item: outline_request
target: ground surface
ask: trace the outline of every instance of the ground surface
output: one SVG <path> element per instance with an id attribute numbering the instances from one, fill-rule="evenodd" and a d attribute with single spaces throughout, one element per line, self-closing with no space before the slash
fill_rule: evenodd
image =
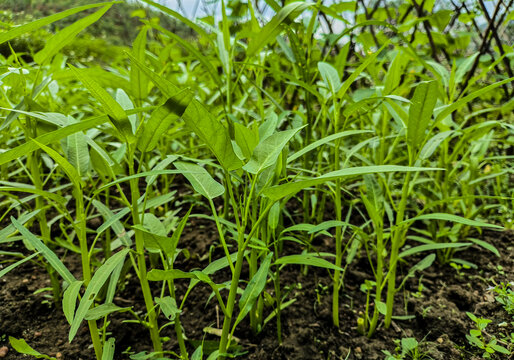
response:
<path id="1" fill-rule="evenodd" d="M 415 315 L 414 319 L 406 321 L 395 321 L 389 330 L 379 329 L 373 339 L 358 335 L 356 328 L 358 313 L 363 310 L 365 294 L 358 289 L 365 279 L 370 279 L 366 257 L 362 256 L 358 263 L 350 268 L 346 274 L 341 307 L 341 326 L 338 330 L 331 325 L 331 287 L 328 272 L 322 269 L 310 269 L 305 276 L 299 268 L 291 265 L 285 267 L 281 274 L 282 286 L 291 289 L 289 298 L 297 300 L 282 312 L 283 345 L 277 346 L 275 320 L 270 321 L 259 335 L 253 335 L 245 320 L 234 334 L 239 339 L 242 350 L 246 352 L 240 359 L 384 359 L 383 350 L 393 351 L 395 347 L 394 339 L 413 337 L 424 341 L 421 347 L 432 359 L 479 359 L 481 353 L 472 348 L 465 338 L 473 324 L 467 316 L 466 310 L 493 320 L 487 329 L 492 335 L 500 330 L 497 325 L 508 320 L 507 314 L 488 289 L 492 284 L 514 280 L 514 232 L 506 232 L 485 232 L 481 238 L 495 245 L 501 255 L 500 259 L 479 247 L 472 247 L 459 254 L 461 258 L 475 263 L 478 268 L 458 271 L 450 266 L 432 265 L 421 278 L 422 289 L 419 293 L 419 280 L 408 281 L 404 292 L 398 295 L 396 315 Z M 71 345 L 67 341 L 69 326 L 60 310 L 54 308 L 48 301 L 48 292 L 34 293 L 38 289 L 50 286 L 48 276 L 43 269 L 35 264 L 27 263 L 0 279 L 0 348 L 7 346 L 9 350 L 3 359 L 26 359 L 9 347 L 7 336 L 23 338 L 39 352 L 63 359 L 78 360 L 94 359 L 85 323 Z M 220 328 L 222 319 L 216 310 L 215 299 L 206 304 L 210 288 L 199 285 L 187 300 L 181 317 L 189 340 L 216 340 L 216 335 L 204 333 L 204 327 Z M 207 220 L 192 217 L 192 223 L 182 240 L 182 247 L 187 247 L 192 255 L 188 260 L 182 257 L 177 260 L 177 267 L 186 270 L 205 267 L 208 262 L 206 255 L 217 237 L 214 226 Z M 137 324 L 122 323 L 131 316 L 125 313 L 111 316 L 110 330 L 116 339 L 116 359 L 128 359 L 127 350 L 132 353 L 150 349 L 146 330 Z M 125 287 L 114 300 L 120 306 L 133 306 L 136 312 L 144 301 L 133 277 L 129 277 Z M 171 326 L 161 334 L 172 338 L 166 344 L 167 348 L 177 350 Z M 329 239 L 315 244 L 321 249 L 331 250 Z M 218 282 L 226 281 L 228 274 L 222 272 L 213 278 Z M 79 267 L 69 255 L 66 264 L 73 270 Z M 187 284 L 178 282 L 179 294 L 183 294 Z M 293 253 L 299 249 L 285 247 L 284 251 Z M 213 257 L 222 254 L 214 250 Z M 513 332 L 513 327 L 502 330 Z M 0 256 L 0 262 L 7 259 Z M 271 283 L 268 290 L 272 292 Z"/>

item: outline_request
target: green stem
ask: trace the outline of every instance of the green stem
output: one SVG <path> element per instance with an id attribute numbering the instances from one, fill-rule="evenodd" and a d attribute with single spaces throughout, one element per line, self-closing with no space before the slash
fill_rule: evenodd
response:
<path id="1" fill-rule="evenodd" d="M 162 352 L 162 347 L 154 304 L 147 276 L 147 272 L 144 247 L 143 233 L 135 228 L 135 238 L 139 278 L 141 286 L 148 317 L 148 324 L 154 351 L 158 352 Z M 140 196 L 137 178 L 130 180 L 132 220 L 134 225 L 140 225 L 140 216 L 138 206 L 138 200 Z M 129 175 L 134 175 L 134 149 L 130 149 L 128 159 Z"/>
<path id="2" fill-rule="evenodd" d="M 340 279 L 341 275 L 339 270 L 334 270 L 333 289 L 332 314 L 334 326 L 339 327 L 339 301 Z M 341 186 L 341 180 L 337 179 L 335 182 L 334 201 L 336 216 L 336 221 L 342 221 L 342 215 Z M 335 265 L 340 268 L 342 264 L 342 256 L 343 252 L 342 245 L 342 230 L 340 226 L 336 226 L 335 240 L 336 254 Z M 338 170 L 340 166 L 340 139 L 335 140 L 334 159 L 334 170 Z M 335 94 L 332 95 L 334 99 L 333 103 L 334 109 L 334 130 L 336 134 L 339 130 L 339 109 L 337 100 L 335 98 Z"/>
<path id="3" fill-rule="evenodd" d="M 400 202 L 396 219 L 396 228 L 392 237 L 392 246 L 389 264 L 388 280 L 386 307 L 385 326 L 388 329 L 391 323 L 394 302 L 394 298 L 396 291 L 396 273 L 399 249 L 401 245 L 404 232 L 404 227 L 400 224 L 403 222 L 410 186 L 411 173 L 407 172 L 402 190 L 402 197 Z"/>
<path id="4" fill-rule="evenodd" d="M 374 303 L 375 303 L 373 315 L 372 319 L 369 325 L 368 333 L 368 337 L 371 337 L 373 335 L 378 323 L 379 313 L 377 304 L 381 301 L 381 298 L 383 287 L 382 283 L 383 279 L 383 256 L 384 250 L 382 224 L 376 224 L 378 225 L 376 230 L 377 234 L 377 247 L 376 251 L 377 263 L 375 273 L 376 288 L 375 299 Z M 366 316 L 368 316 L 368 311 L 366 311 Z"/>
<path id="5" fill-rule="evenodd" d="M 236 260 L 235 269 L 232 276 L 230 289 L 226 307 L 226 311 L 223 323 L 222 331 L 219 348 L 220 359 L 224 359 L 223 354 L 227 353 L 227 349 L 229 344 L 229 337 L 232 321 L 232 317 L 235 303 L 235 299 L 237 292 L 240 275 L 244 258 L 244 246 L 239 246 Z"/>
<path id="6" fill-rule="evenodd" d="M 89 254 L 87 242 L 86 227 L 86 216 L 84 211 L 83 194 L 82 190 L 76 187 L 74 190 L 74 196 L 76 203 L 76 230 L 81 252 L 81 259 L 84 283 L 86 288 L 91 280 L 91 271 L 89 259 Z M 93 345 L 97 360 L 102 359 L 103 349 L 102 343 L 100 339 L 98 328 L 95 320 L 88 320 L 88 324 Z"/>

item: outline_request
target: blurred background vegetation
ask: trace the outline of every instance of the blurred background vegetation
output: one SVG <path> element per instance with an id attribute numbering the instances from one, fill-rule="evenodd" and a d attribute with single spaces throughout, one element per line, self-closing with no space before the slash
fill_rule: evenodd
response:
<path id="1" fill-rule="evenodd" d="M 145 18 L 150 21 L 155 22 L 184 38 L 189 38 L 193 35 L 190 29 L 168 16 L 150 9 L 136 2 L 124 2 L 113 7 L 97 22 L 89 27 L 64 49 L 64 54 L 71 60 L 79 61 L 83 63 L 94 62 L 109 64 L 116 60 L 125 48 L 131 45 L 140 30 L 141 24 L 140 19 Z M 99 0 L 0 0 L 0 32 L 8 30 L 14 26 L 42 18 L 75 7 L 99 2 Z M 48 39 L 57 31 L 71 24 L 87 14 L 93 13 L 96 9 L 92 9 L 66 18 L 55 23 L 48 27 L 17 38 L 9 43 L 0 44 L 0 54 L 7 57 L 13 53 L 9 46 L 17 53 L 29 55 L 41 50 Z"/>

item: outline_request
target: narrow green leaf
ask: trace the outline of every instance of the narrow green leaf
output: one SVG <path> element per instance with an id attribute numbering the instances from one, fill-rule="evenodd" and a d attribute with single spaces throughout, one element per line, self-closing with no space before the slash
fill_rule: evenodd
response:
<path id="1" fill-rule="evenodd" d="M 80 123 L 69 125 L 58 130 L 47 133 L 16 147 L 0 154 L 0 165 L 4 164 L 27 155 L 40 148 L 39 144 L 47 145 L 77 132 L 96 127 L 108 121 L 107 116 L 100 116 L 85 120 L 80 122 Z"/>
<path id="2" fill-rule="evenodd" d="M 105 303 L 98 306 L 89 309 L 86 314 L 84 318 L 86 320 L 97 320 L 102 318 L 114 312 L 121 311 L 126 311 L 130 308 L 123 308 L 116 305 L 112 303 Z"/>
<path id="3" fill-rule="evenodd" d="M 166 296 L 164 297 L 155 297 L 155 302 L 161 309 L 163 313 L 166 317 L 168 320 L 172 321 L 175 319 L 176 315 L 181 313 L 181 310 L 177 307 L 176 300 L 170 296 Z"/>
<path id="4" fill-rule="evenodd" d="M 442 249 L 449 248 L 454 248 L 463 247 L 471 245 L 471 243 L 434 243 L 432 244 L 427 244 L 414 247 L 402 252 L 398 255 L 400 259 L 417 253 Z"/>
<path id="5" fill-rule="evenodd" d="M 415 265 L 410 268 L 407 276 L 413 276 L 416 271 L 422 271 L 431 266 L 435 260 L 436 259 L 436 255 L 434 254 L 430 254 L 424 258 Z"/>
<path id="6" fill-rule="evenodd" d="M 192 355 L 191 358 L 191 360 L 203 360 L 203 344 L 200 344 L 196 349 Z"/>
<path id="7" fill-rule="evenodd" d="M 184 172 L 183 171 L 175 170 L 150 170 L 152 171 L 138 173 L 133 175 L 127 176 L 116 180 L 104 185 L 96 190 L 95 193 L 98 193 L 116 184 L 131 180 L 131 179 L 145 177 L 161 175 L 176 174 L 184 174 Z"/>
<path id="8" fill-rule="evenodd" d="M 10 265 L 7 267 L 0 270 L 0 278 L 1 278 L 9 272 L 15 268 L 30 260 L 36 256 L 40 254 L 40 252 L 37 252 L 20 260 L 15 263 Z"/>
<path id="9" fill-rule="evenodd" d="M 376 166 L 368 166 L 348 168 L 331 172 L 315 178 L 273 186 L 264 190 L 262 193 L 273 201 L 279 200 L 285 197 L 290 196 L 306 188 L 314 186 L 341 178 L 374 173 L 395 172 L 411 172 L 424 171 L 445 170 L 443 169 L 435 168 L 413 167 L 390 165 L 380 165 Z"/>
<path id="10" fill-rule="evenodd" d="M 76 169 L 78 174 L 82 176 L 86 175 L 89 169 L 90 161 L 89 150 L 87 141 L 86 136 L 83 132 L 76 132 L 66 138 L 65 143 L 65 152 L 66 158 L 72 166 Z"/>
<path id="11" fill-rule="evenodd" d="M 306 146 L 292 155 L 287 158 L 287 163 L 289 163 L 304 155 L 304 154 L 313 150 L 318 147 L 326 144 L 343 137 L 357 135 L 365 133 L 370 133 L 373 131 L 367 130 L 348 130 L 350 131 L 345 131 L 330 135 L 316 141 Z"/>
<path id="12" fill-rule="evenodd" d="M 261 294 L 265 287 L 269 269 L 273 253 L 271 251 L 262 262 L 258 270 L 249 282 L 240 298 L 239 305 L 240 312 L 235 322 L 234 327 L 247 315 L 253 306 L 259 295 Z"/>
<path id="13" fill-rule="evenodd" d="M 243 164 L 234 152 L 228 131 L 222 123 L 218 120 L 200 103 L 196 100 L 192 100 L 183 115 L 183 119 L 189 128 L 191 128 L 195 133 L 209 148 L 216 157 L 225 170 L 233 170 L 241 168 Z"/>
<path id="14" fill-rule="evenodd" d="M 311 3 L 301 2 L 294 2 L 285 6 L 257 33 L 250 39 L 247 51 L 247 56 L 250 57 L 254 55 L 262 49 L 267 44 L 275 39 L 277 35 L 279 35 L 282 30 L 281 24 L 291 22 L 307 8 L 312 5 Z"/>
<path id="15" fill-rule="evenodd" d="M 56 358 L 46 355 L 42 354 L 35 350 L 29 345 L 28 345 L 24 339 L 17 339 L 11 336 L 9 336 L 9 342 L 13 349 L 17 351 L 18 353 L 32 356 L 39 359 L 57 360 Z"/>
<path id="16" fill-rule="evenodd" d="M 503 230 L 504 228 L 500 226 L 479 221 L 469 219 L 459 216 L 451 214 L 443 213 L 433 213 L 429 214 L 420 215 L 415 217 L 404 221 L 403 223 L 419 220 L 441 220 L 454 222 L 470 226 L 479 227 L 485 227 Z"/>
<path id="17" fill-rule="evenodd" d="M 386 41 L 383 46 L 374 53 L 366 58 L 366 60 L 362 62 L 348 78 L 344 81 L 339 90 L 337 94 L 337 98 L 342 98 L 350 87 L 351 85 L 364 70 L 370 64 L 375 61 L 375 60 L 382 51 L 384 49 L 389 45 L 389 41 Z"/>
<path id="18" fill-rule="evenodd" d="M 82 298 L 70 328 L 69 337 L 68 336 L 70 342 L 73 340 L 81 324 L 94 301 L 99 291 L 118 264 L 124 261 L 126 256 L 131 249 L 126 248 L 111 256 L 101 267 L 97 269 L 86 290 Z"/>
<path id="19" fill-rule="evenodd" d="M 165 270 L 153 269 L 148 272 L 147 277 L 149 281 L 166 281 L 178 279 L 197 279 L 197 277 L 194 273 L 186 272 L 177 269 Z"/>
<path id="20" fill-rule="evenodd" d="M 98 85 L 99 84 L 85 72 L 80 69 L 78 69 L 71 65 L 68 65 L 74 74 L 90 92 L 96 100 L 100 102 L 109 118 L 112 122 L 114 126 L 120 133 L 124 137 L 127 142 L 135 142 L 135 137 L 132 131 L 132 126 L 124 110 L 109 94 L 105 89 Z"/>
<path id="21" fill-rule="evenodd" d="M 253 174 L 259 174 L 265 169 L 276 164 L 277 160 L 283 149 L 293 136 L 295 136 L 304 126 L 299 128 L 287 130 L 275 133 L 261 141 L 255 148 L 249 162 L 243 166 L 243 169 Z"/>
<path id="22" fill-rule="evenodd" d="M 409 61 L 409 57 L 404 52 L 399 50 L 390 65 L 385 76 L 384 85 L 384 94 L 391 94 L 400 84 L 401 79 L 404 74 L 405 67 L 406 67 Z"/>
<path id="23" fill-rule="evenodd" d="M 149 26 L 150 26 L 176 41 L 186 50 L 197 60 L 204 66 L 208 73 L 217 85 L 219 87 L 223 86 L 223 83 L 219 76 L 217 71 L 212 63 L 209 58 L 196 49 L 192 42 L 185 40 L 176 34 L 153 22 L 143 20 L 142 22 Z"/>
<path id="24" fill-rule="evenodd" d="M 446 139 L 450 136 L 456 132 L 453 130 L 449 130 L 437 134 L 430 138 L 425 144 L 421 150 L 419 156 L 420 159 L 428 159 L 445 139 Z"/>
<path id="25" fill-rule="evenodd" d="M 243 154 L 246 159 L 250 159 L 255 148 L 259 142 L 259 138 L 257 134 L 252 130 L 239 123 L 234 123 L 234 128 L 235 140 L 237 144 L 240 148 Z"/>
<path id="26" fill-rule="evenodd" d="M 499 252 L 495 246 L 485 241 L 479 239 L 473 238 L 468 238 L 465 240 L 467 240 L 493 253 L 498 257 L 500 257 L 500 253 Z"/>
<path id="27" fill-rule="evenodd" d="M 456 110 L 462 107 L 467 104 L 467 103 L 484 94 L 489 93 L 494 89 L 500 86 L 514 81 L 514 77 L 513 77 L 495 83 L 486 87 L 479 89 L 465 97 L 464 97 L 453 103 L 444 107 L 441 112 L 438 113 L 433 124 L 437 124 L 448 116 Z"/>
<path id="28" fill-rule="evenodd" d="M 296 255 L 292 255 L 284 256 L 275 261 L 275 265 L 283 265 L 290 264 L 305 265 L 324 268 L 335 270 L 343 271 L 343 269 L 322 258 L 319 257 L 314 254 L 298 254 Z"/>
<path id="29" fill-rule="evenodd" d="M 225 193 L 225 188 L 221 184 L 214 180 L 210 174 L 202 167 L 198 165 L 189 163 L 181 162 L 174 162 L 173 164 L 179 171 L 184 171 L 183 175 L 186 177 L 193 187 L 198 193 L 211 200 Z"/>
<path id="30" fill-rule="evenodd" d="M 155 165 L 152 169 L 153 170 L 164 170 L 164 169 L 178 158 L 178 156 L 174 155 L 167 155 L 164 159 Z M 147 186 L 151 186 L 155 181 L 157 177 L 156 175 L 151 175 L 145 178 L 147 185 Z"/>
<path id="31" fill-rule="evenodd" d="M 14 27 L 14 28 L 6 32 L 0 33 L 0 44 L 1 44 L 15 38 L 17 38 L 21 35 L 38 29 L 42 27 L 64 18 L 82 11 L 97 7 L 103 6 L 116 3 L 117 2 L 104 2 L 100 3 L 82 6 L 66 10 L 26 24 Z"/>
<path id="32" fill-rule="evenodd" d="M 8 225 L 3 227 L 0 231 L 0 244 L 9 241 L 9 238 L 16 229 L 14 225 L 12 223 Z M 42 209 L 38 209 L 28 213 L 27 212 L 18 217 L 18 222 L 22 225 L 23 225 L 28 221 L 37 215 L 41 210 Z"/>
<path id="33" fill-rule="evenodd" d="M 125 54 L 130 58 L 132 65 L 134 65 L 140 69 L 157 87 L 163 94 L 166 98 L 170 98 L 177 94 L 181 89 L 163 77 L 147 67 L 147 66 L 136 58 L 130 53 Z"/>
<path id="34" fill-rule="evenodd" d="M 29 193 L 41 196 L 48 199 L 53 201 L 61 206 L 65 206 L 68 201 L 64 197 L 54 193 L 34 188 L 9 187 L 0 186 L 0 192 L 20 192 Z"/>
<path id="35" fill-rule="evenodd" d="M 178 120 L 184 112 L 187 106 L 186 100 L 187 102 L 189 99 L 189 94 L 185 92 L 182 92 L 169 99 L 164 104 L 160 106 L 152 113 L 150 117 L 143 125 L 143 130 L 140 136 L 138 132 L 138 141 L 137 145 L 139 150 L 143 152 L 148 152 L 153 150 L 157 144 L 161 136 L 163 136 L 167 131 L 172 123 Z"/>
<path id="36" fill-rule="evenodd" d="M 469 56 L 458 65 L 455 76 L 455 85 L 460 84 L 462 81 L 467 72 L 469 71 L 477 56 L 481 55 L 479 54 L 481 53 L 477 52 L 476 53 L 470 56 Z"/>
<path id="37" fill-rule="evenodd" d="M 341 83 L 340 77 L 338 72 L 331 64 L 324 62 L 318 62 L 318 69 L 328 89 L 332 95 L 335 95 L 339 90 Z"/>
<path id="38" fill-rule="evenodd" d="M 99 20 L 110 8 L 112 3 L 105 6 L 94 13 L 76 21 L 55 34 L 49 39 L 47 41 L 45 47 L 34 55 L 34 61 L 39 64 L 42 64 L 49 60 L 58 52 L 67 45 L 71 43 L 78 34 L 87 27 Z"/>
<path id="39" fill-rule="evenodd" d="M 73 320 L 76 307 L 76 304 L 81 287 L 82 287 L 83 281 L 79 281 L 77 280 L 70 284 L 69 285 L 64 292 L 62 302 L 62 309 L 67 320 L 70 326 Z"/>
<path id="40" fill-rule="evenodd" d="M 66 281 L 70 284 L 77 280 L 74 277 L 71 273 L 64 265 L 59 259 L 55 253 L 51 250 L 38 238 L 27 229 L 13 217 L 11 217 L 11 222 L 25 239 L 38 251 L 43 255 L 48 262 L 59 274 Z"/>
<path id="41" fill-rule="evenodd" d="M 81 188 L 82 184 L 82 180 L 78 172 L 67 160 L 54 150 L 47 146 L 40 143 L 35 140 L 33 140 L 36 144 L 50 156 L 54 161 L 60 165 L 68 177 L 75 187 Z"/>
<path id="42" fill-rule="evenodd" d="M 409 110 L 409 114 L 407 126 L 407 142 L 414 154 L 425 140 L 425 133 L 432 115 L 437 99 L 437 81 L 430 81 L 428 82 L 422 82 L 417 86 L 413 96 Z"/>
<path id="43" fill-rule="evenodd" d="M 102 360 L 112 360 L 114 359 L 115 347 L 115 338 L 110 337 L 104 344 L 102 355 Z"/>
<path id="44" fill-rule="evenodd" d="M 132 242 L 120 220 L 123 216 L 127 215 L 131 211 L 127 208 L 122 210 L 115 214 L 105 205 L 101 202 L 93 198 L 92 203 L 93 205 L 98 211 L 102 216 L 104 220 L 103 224 L 97 229 L 97 234 L 100 234 L 107 229 L 111 227 L 118 239 L 120 239 L 124 246 L 131 246 Z"/>

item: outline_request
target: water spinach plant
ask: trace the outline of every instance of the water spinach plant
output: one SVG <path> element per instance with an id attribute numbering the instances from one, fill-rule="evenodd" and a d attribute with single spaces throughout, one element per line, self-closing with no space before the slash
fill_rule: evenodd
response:
<path id="1" fill-rule="evenodd" d="M 75 7 L 0 32 L 0 45 L 7 44 L 10 52 L 1 55 L 0 83 L 2 203 L 0 244 L 24 249 L 29 254 L 2 250 L 2 255 L 17 260 L 0 271 L 0 277 L 31 260 L 45 267 L 51 280 L 52 304 L 61 308 L 70 326 L 68 340 L 73 342 L 85 320 L 97 360 L 115 359 L 121 352 L 111 334 L 111 319 L 123 315 L 126 323 L 147 328 L 152 350 L 131 358 L 225 359 L 245 353 L 237 344 L 238 329 L 247 325 L 255 335 L 275 325 L 278 345 L 283 341 L 282 310 L 297 304 L 280 277 L 286 265 L 306 276 L 317 270 L 330 275 L 332 325 L 336 328 L 356 323 L 356 331 L 369 337 L 407 316 L 394 313 L 399 293 L 409 278 L 417 276 L 436 262 L 474 265 L 458 257 L 458 251 L 474 246 L 498 255 L 496 248 L 478 237 L 483 228 L 499 231 L 512 225 L 509 150 L 513 138 L 511 50 L 502 44 L 496 28 L 505 21 L 498 11 L 493 14 L 481 45 L 472 47 L 462 30 L 473 18 L 455 17 L 432 2 L 368 6 L 363 2 L 252 1 L 244 2 L 222 0 L 212 16 L 190 18 L 155 1 L 143 0 L 145 6 L 132 14 L 141 20 L 137 34 L 115 62 L 109 65 L 69 60 L 67 51 L 81 40 L 79 36 L 124 2 L 113 1 Z M 200 286 L 208 287 L 222 320 L 218 328 L 207 327 L 205 333 L 217 337 L 214 346 L 200 339 L 189 339 L 182 314 Z M 361 289 L 367 294 L 356 318 L 341 317 L 346 304 L 345 274 L 362 257 L 370 267 Z M 202 267 L 182 267 L 191 254 L 182 238 L 193 231 L 196 218 L 209 221 L 215 230 L 211 254 L 201 254 Z M 24 54 L 10 46 L 15 40 L 77 16 L 45 40 L 41 48 Z M 134 281 L 142 296 L 142 304 L 120 306 L 116 299 L 127 282 Z M 191 38 L 182 37 L 146 14 L 155 9 L 192 33 Z M 34 356 L 34 350 L 21 339 L 11 338 L 11 347 Z M 484 344 L 477 331 L 471 345 L 503 352 L 496 344 Z M 79 272 L 64 265 L 79 258 Z M 316 239 L 328 239 L 328 247 L 319 250 Z M 406 343 L 401 356 L 414 349 Z M 489 36 L 495 39 L 497 47 L 491 46 Z"/>

